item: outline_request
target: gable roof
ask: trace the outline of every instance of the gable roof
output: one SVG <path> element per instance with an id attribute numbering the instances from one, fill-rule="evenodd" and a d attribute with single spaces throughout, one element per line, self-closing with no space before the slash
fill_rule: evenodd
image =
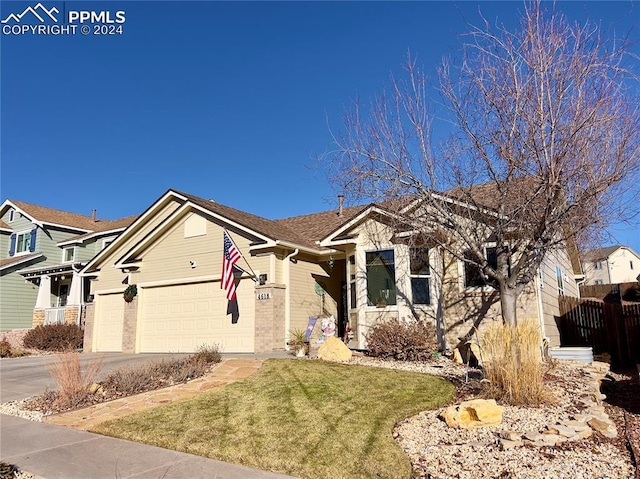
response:
<path id="1" fill-rule="evenodd" d="M 94 220 L 91 216 L 87 216 L 46 207 L 15 200 L 6 200 L 3 206 L 11 206 L 26 216 L 36 224 L 44 224 L 69 227 L 73 229 L 88 231 L 93 231 L 102 223 L 108 221 L 97 218 Z"/>
<path id="2" fill-rule="evenodd" d="M 635 255 L 640 257 L 635 251 L 628 247 L 623 245 L 613 245 L 586 251 L 584 254 L 584 260 L 590 262 L 594 262 L 606 259 L 619 249 L 627 249 Z"/>
<path id="3" fill-rule="evenodd" d="M 95 229 L 95 230 L 66 239 L 57 243 L 57 246 L 62 246 L 68 244 L 76 244 L 93 237 L 106 236 L 110 233 L 119 233 L 134 222 L 140 215 L 134 215 L 128 217 L 110 221 L 102 220 Z"/>
<path id="4" fill-rule="evenodd" d="M 31 254 L 16 256 L 0 260 L 0 271 L 10 267 L 19 265 L 39 258 L 45 256 L 41 253 L 33 253 Z"/>

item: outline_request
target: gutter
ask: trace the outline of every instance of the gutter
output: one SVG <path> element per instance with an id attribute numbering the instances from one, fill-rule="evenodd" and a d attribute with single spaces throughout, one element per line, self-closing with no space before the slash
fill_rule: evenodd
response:
<path id="1" fill-rule="evenodd" d="M 297 247 L 292 253 L 285 257 L 285 268 L 284 272 L 285 276 L 285 283 L 286 287 L 285 294 L 285 349 L 289 348 L 288 347 L 288 343 L 290 338 L 291 316 L 291 299 L 290 268 L 291 260 L 301 251 Z"/>

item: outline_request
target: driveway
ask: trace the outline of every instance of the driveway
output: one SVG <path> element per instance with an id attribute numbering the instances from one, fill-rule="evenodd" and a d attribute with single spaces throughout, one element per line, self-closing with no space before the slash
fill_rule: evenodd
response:
<path id="1" fill-rule="evenodd" d="M 25 471 L 45 479 L 112 479 L 116 477 L 122 479 L 181 479 L 185 477 L 196 479 L 295 479 L 288 476 L 264 471 L 197 456 L 53 425 L 0 414 L 0 460 L 16 465 Z M 22 399 L 42 393 L 45 389 L 54 387 L 46 366 L 56 360 L 55 356 L 0 359 L 0 402 Z M 83 363 L 99 358 L 104 362 L 103 375 L 117 367 L 133 365 L 166 358 L 184 356 L 179 354 L 82 353 L 80 358 Z"/>
<path id="2" fill-rule="evenodd" d="M 18 400 L 43 393 L 47 388 L 55 390 L 55 385 L 46 367 L 56 360 L 56 355 L 43 356 L 16 358 L 5 358 L 0 360 L 0 403 L 14 400 Z M 82 353 L 80 356 L 82 364 L 97 360 L 103 360 L 102 377 L 110 371 L 125 366 L 143 364 L 148 362 L 175 357 L 183 357 L 185 354 L 135 354 L 113 353 Z"/>

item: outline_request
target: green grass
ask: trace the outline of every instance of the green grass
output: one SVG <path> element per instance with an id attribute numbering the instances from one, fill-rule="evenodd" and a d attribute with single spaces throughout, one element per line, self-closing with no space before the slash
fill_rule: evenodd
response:
<path id="1" fill-rule="evenodd" d="M 443 379 L 417 373 L 379 368 L 287 359 L 265 361 L 258 373 L 243 381 L 181 401 L 99 425 L 92 431 L 104 434 L 303 478 L 410 478 L 412 473 L 409 460 L 391 436 L 393 428 L 398 421 L 424 410 L 435 408 L 450 401 L 455 391 L 454 386 Z"/>

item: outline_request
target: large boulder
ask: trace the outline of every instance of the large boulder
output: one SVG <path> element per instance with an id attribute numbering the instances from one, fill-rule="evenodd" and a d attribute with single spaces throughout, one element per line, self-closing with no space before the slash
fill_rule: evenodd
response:
<path id="1" fill-rule="evenodd" d="M 338 338 L 334 336 L 330 336 L 318 349 L 318 358 L 326 361 L 343 362 L 347 362 L 351 360 L 352 354 L 351 350 Z"/>
<path id="2" fill-rule="evenodd" d="M 474 400 L 466 401 L 456 406 L 451 406 L 445 409 L 439 416 L 445 421 L 449 427 L 458 428 L 470 429 L 487 426 L 502 424 L 503 407 L 497 405 L 495 400 L 486 400 L 476 399 Z"/>

